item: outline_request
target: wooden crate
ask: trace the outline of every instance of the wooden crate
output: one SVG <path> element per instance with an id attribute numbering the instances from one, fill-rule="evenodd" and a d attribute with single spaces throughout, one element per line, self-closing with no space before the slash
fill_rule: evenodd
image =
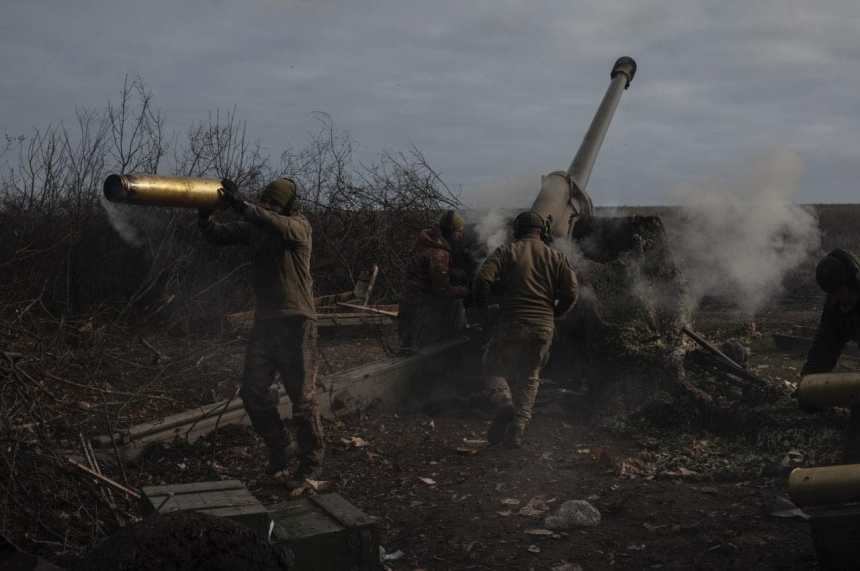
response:
<path id="1" fill-rule="evenodd" d="M 283 551 L 292 568 L 304 571 L 345 571 L 349 570 L 374 571 L 381 569 L 379 553 L 379 534 L 376 522 L 336 493 L 320 496 L 311 496 L 294 501 L 268 507 L 274 526 L 270 542 Z"/>
<path id="2" fill-rule="evenodd" d="M 148 487 L 143 488 L 141 496 L 141 514 L 145 517 L 159 513 L 165 513 L 184 510 L 200 511 L 211 515 L 228 518 L 243 524 L 251 529 L 262 538 L 268 537 L 270 520 L 268 511 L 247 489 L 242 482 L 235 480 Z"/>

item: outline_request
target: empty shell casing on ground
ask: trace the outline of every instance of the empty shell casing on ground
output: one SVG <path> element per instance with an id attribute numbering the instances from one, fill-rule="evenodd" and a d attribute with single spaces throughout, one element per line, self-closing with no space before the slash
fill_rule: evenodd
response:
<path id="1" fill-rule="evenodd" d="M 860 464 L 832 466 L 816 468 L 797 468 L 791 472 L 788 483 L 789 497 L 794 504 L 799 507 L 808 507 L 860 502 Z"/>
<path id="2" fill-rule="evenodd" d="M 843 406 L 860 405 L 860 372 L 837 372 L 833 373 L 821 373 L 805 375 L 801 380 L 795 395 L 801 403 L 819 406 Z"/>
<path id="3" fill-rule="evenodd" d="M 108 201 L 136 205 L 193 208 L 215 210 L 222 210 L 230 207 L 229 203 L 220 191 L 222 187 L 221 179 L 153 175 L 143 174 L 118 175 L 114 174 L 107 177 L 104 183 L 104 194 Z"/>

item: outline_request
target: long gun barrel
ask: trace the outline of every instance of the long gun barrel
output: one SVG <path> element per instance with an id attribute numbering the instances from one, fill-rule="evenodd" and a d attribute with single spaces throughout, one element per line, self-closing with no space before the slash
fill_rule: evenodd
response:
<path id="1" fill-rule="evenodd" d="M 221 179 L 168 176 L 140 174 L 122 175 L 112 174 L 104 181 L 104 194 L 108 201 L 137 205 L 194 208 L 216 210 L 229 208 L 229 204 L 221 192 L 222 184 Z"/>
<path id="2" fill-rule="evenodd" d="M 592 201 L 585 190 L 593 167 L 616 108 L 625 89 L 630 85 L 637 68 L 636 62 L 631 58 L 625 56 L 617 60 L 611 72 L 611 82 L 572 162 L 567 171 L 557 171 L 542 177 L 540 191 L 531 209 L 538 213 L 550 224 L 552 237 L 568 237 L 578 217 L 593 213 Z"/>

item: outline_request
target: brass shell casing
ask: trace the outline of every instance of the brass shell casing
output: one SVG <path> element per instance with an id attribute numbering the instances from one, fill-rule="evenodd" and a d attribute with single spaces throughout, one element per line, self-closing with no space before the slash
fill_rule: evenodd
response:
<path id="1" fill-rule="evenodd" d="M 860 502 L 860 464 L 832 466 L 816 468 L 797 468 L 790 473 L 788 483 L 789 498 L 797 507 L 807 507 Z"/>
<path id="2" fill-rule="evenodd" d="M 831 406 L 843 406 L 860 405 L 860 372 L 836 372 L 834 373 L 819 373 L 806 375 L 801 379 L 795 395 L 801 403 L 822 407 Z"/>
<path id="3" fill-rule="evenodd" d="M 107 177 L 104 183 L 104 194 L 108 201 L 135 205 L 192 208 L 214 210 L 221 210 L 229 208 L 229 203 L 220 191 L 222 187 L 221 179 L 153 175 L 143 174 L 118 175 L 114 174 Z"/>

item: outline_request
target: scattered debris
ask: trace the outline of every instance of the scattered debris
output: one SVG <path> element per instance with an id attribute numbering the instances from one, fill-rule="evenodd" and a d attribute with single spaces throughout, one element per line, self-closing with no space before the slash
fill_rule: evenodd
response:
<path id="1" fill-rule="evenodd" d="M 553 531 L 546 529 L 539 528 L 535 529 L 527 529 L 523 532 L 528 535 L 541 536 L 549 536 L 553 535 Z"/>
<path id="2" fill-rule="evenodd" d="M 462 446 L 463 447 L 457 447 L 455 450 L 458 454 L 470 456 L 478 455 L 479 449 L 475 448 Z"/>
<path id="3" fill-rule="evenodd" d="M 807 520 L 810 516 L 794 505 L 791 501 L 784 497 L 778 496 L 775 499 L 770 515 L 782 518 L 791 518 L 795 517 Z"/>
<path id="4" fill-rule="evenodd" d="M 551 571 L 583 571 L 581 565 L 577 564 L 566 563 L 559 566 L 555 566 L 551 568 Z"/>
<path id="5" fill-rule="evenodd" d="M 383 558 L 384 561 L 396 561 L 404 557 L 405 553 L 400 550 L 398 550 L 392 553 L 386 553 Z"/>
<path id="6" fill-rule="evenodd" d="M 361 448 L 365 447 L 370 446 L 370 443 L 357 436 L 354 436 L 348 439 L 346 438 L 341 438 L 341 441 L 344 445 L 356 448 Z"/>
<path id="7" fill-rule="evenodd" d="M 513 498 L 506 498 L 501 501 L 502 505 L 515 506 L 519 506 L 521 503 L 519 499 Z"/>
<path id="8" fill-rule="evenodd" d="M 536 545 L 530 545 L 527 550 L 532 553 L 539 553 L 541 552 L 540 548 Z"/>
<path id="9" fill-rule="evenodd" d="M 583 500 L 569 500 L 562 504 L 557 514 L 553 516 L 548 516 L 545 521 L 545 526 L 550 529 L 568 529 L 581 526 L 594 526 L 599 525 L 601 518 L 600 512 L 589 503 Z"/>
<path id="10" fill-rule="evenodd" d="M 797 467 L 803 465 L 804 459 L 804 454 L 799 451 L 795 450 L 789 450 L 785 455 L 780 465 L 784 468 L 788 468 Z"/>
<path id="11" fill-rule="evenodd" d="M 318 493 L 328 491 L 332 486 L 332 481 L 307 480 L 306 481 L 314 491 Z"/>
<path id="12" fill-rule="evenodd" d="M 419 477 L 419 481 L 420 480 L 426 484 L 431 485 L 436 485 L 436 481 L 431 478 L 421 477 Z"/>
<path id="13" fill-rule="evenodd" d="M 528 503 L 520 509 L 517 515 L 524 516 L 541 516 L 549 511 L 549 507 L 543 499 L 539 497 L 531 498 Z"/>

